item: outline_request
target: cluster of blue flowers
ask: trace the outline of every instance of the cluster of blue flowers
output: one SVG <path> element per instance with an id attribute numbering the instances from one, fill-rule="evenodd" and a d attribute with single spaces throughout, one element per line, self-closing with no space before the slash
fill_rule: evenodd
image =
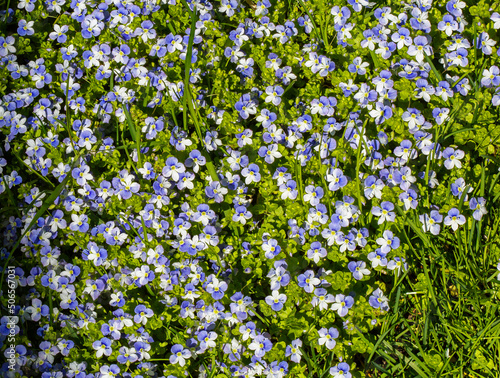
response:
<path id="1" fill-rule="evenodd" d="M 0 98 L 0 129 L 4 138 L 0 151 L 0 198 L 13 209 L 2 225 L 2 262 L 17 263 L 15 283 L 18 296 L 14 371 L 5 362 L 0 369 L 5 376 L 24 374 L 48 377 L 182 377 L 186 370 L 204 377 L 209 369 L 231 376 L 279 378 L 304 372 L 310 348 L 333 353 L 336 366 L 328 366 L 329 376 L 348 378 L 355 367 L 352 334 L 374 328 L 390 306 L 384 275 L 407 272 L 405 241 L 398 223 L 414 216 L 418 231 L 429 236 L 455 232 L 487 214 L 487 202 L 465 177 L 472 160 L 465 148 L 442 136 L 457 116 L 456 98 L 466 98 L 473 87 L 489 96 L 488 106 L 500 106 L 500 82 L 495 35 L 500 26 L 500 16 L 496 11 L 475 28 L 473 40 L 466 26 L 472 22 L 463 1 L 414 0 L 402 6 L 378 7 L 365 0 L 352 0 L 329 6 L 327 18 L 333 27 L 329 36 L 310 11 L 295 19 L 283 19 L 283 10 L 269 1 L 246 2 L 223 0 L 217 4 L 204 0 L 23 1 L 3 15 L 11 31 L 0 35 L 0 81 L 8 91 Z M 35 59 L 25 51 L 31 39 L 39 41 L 41 33 L 45 52 Z M 8 316 L 3 316 L 0 327 L 0 345 L 7 354 Z M 482 62 L 473 83 L 470 68 L 474 59 Z M 449 187 L 448 201 L 443 203 L 439 189 Z M 431 9 L 441 15 L 436 25 L 431 24 Z M 371 29 L 359 22 L 370 16 Z"/>

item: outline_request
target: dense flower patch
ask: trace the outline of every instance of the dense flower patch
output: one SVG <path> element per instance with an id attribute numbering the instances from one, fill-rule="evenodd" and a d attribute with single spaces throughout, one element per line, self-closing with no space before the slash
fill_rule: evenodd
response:
<path id="1" fill-rule="evenodd" d="M 271 1 L 91 0 L 22 1 L 4 13 L 0 39 L 0 125 L 3 141 L 0 151 L 0 198 L 2 202 L 2 290 L 15 292 L 15 306 L 2 294 L 1 351 L 15 361 L 2 364 L 5 376 L 103 377 L 263 376 L 267 377 L 364 376 L 363 358 L 373 347 L 373 337 L 392 306 L 394 282 L 421 274 L 421 261 L 406 261 L 416 237 L 430 252 L 467 241 L 467 233 L 481 232 L 481 225 L 497 198 L 500 82 L 498 39 L 500 15 L 484 0 L 468 5 L 461 0 L 372 3 L 365 0 Z M 490 273 L 495 274 L 500 251 L 491 247 Z M 15 278 L 8 285 L 8 266 L 15 267 Z M 15 326 L 9 324 L 12 314 L 18 317 Z"/>

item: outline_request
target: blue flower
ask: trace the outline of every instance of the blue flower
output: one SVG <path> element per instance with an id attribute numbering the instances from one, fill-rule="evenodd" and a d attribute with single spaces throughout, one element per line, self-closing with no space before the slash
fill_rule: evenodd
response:
<path id="1" fill-rule="evenodd" d="M 462 14 L 462 10 L 466 5 L 466 3 L 460 0 L 451 0 L 447 2 L 446 7 L 447 11 L 451 13 L 452 15 L 456 17 L 460 17 Z"/>
<path id="2" fill-rule="evenodd" d="M 254 337 L 252 341 L 249 345 L 249 349 L 254 351 L 256 357 L 260 358 L 265 356 L 266 352 L 267 352 L 271 350 L 273 345 L 271 341 L 267 338 L 260 334 L 255 337 Z"/>
<path id="3" fill-rule="evenodd" d="M 238 111 L 241 118 L 246 119 L 252 114 L 256 114 L 256 105 L 250 97 L 250 94 L 244 94 L 240 99 L 239 101 L 235 103 L 235 109 Z"/>
<path id="4" fill-rule="evenodd" d="M 201 331 L 198 335 L 198 339 L 200 342 L 200 346 L 201 350 L 205 350 L 209 348 L 213 348 L 216 347 L 215 339 L 217 338 L 217 334 L 213 331 L 209 332 L 205 331 Z"/>
<path id="5" fill-rule="evenodd" d="M 384 103 L 378 102 L 375 105 L 375 109 L 372 109 L 369 113 L 371 117 L 375 118 L 375 123 L 378 125 L 382 123 L 387 119 L 391 118 L 393 114 L 391 107 L 383 104 Z"/>
<path id="6" fill-rule="evenodd" d="M 336 191 L 348 184 L 347 183 L 348 181 L 347 177 L 343 174 L 342 169 L 336 168 L 326 175 L 326 179 L 329 184 L 328 189 L 332 191 Z"/>
<path id="7" fill-rule="evenodd" d="M 349 372 L 350 368 L 348 364 L 344 362 L 340 362 L 339 364 L 335 366 L 330 368 L 329 372 L 332 377 L 333 375 L 333 378 L 351 378 L 352 374 Z"/>
<path id="8" fill-rule="evenodd" d="M 394 249 L 397 249 L 400 245 L 400 239 L 397 237 L 393 235 L 392 231 L 388 230 L 385 230 L 382 237 L 381 237 L 376 240 L 377 244 L 381 246 L 381 251 L 385 253 L 387 253 Z"/>
<path id="9" fill-rule="evenodd" d="M 316 242 L 311 243 L 310 249 L 308 250 L 307 255 L 308 258 L 313 260 L 316 264 L 319 262 L 320 258 L 323 258 L 327 256 L 327 252 L 325 248 L 323 248 L 320 242 L 314 241 Z"/>
<path id="10" fill-rule="evenodd" d="M 370 271 L 366 268 L 366 263 L 363 261 L 356 261 L 358 262 L 351 261 L 348 265 L 348 269 L 353 273 L 353 277 L 357 280 L 361 280 L 365 275 L 369 275 Z"/>
<path id="11" fill-rule="evenodd" d="M 277 290 L 273 290 L 271 295 L 266 297 L 265 300 L 268 305 L 275 311 L 279 311 L 284 307 L 282 306 L 286 303 L 287 297 L 285 294 L 280 294 Z"/>
<path id="12" fill-rule="evenodd" d="M 447 147 L 443 152 L 443 158 L 445 158 L 444 165 L 446 168 L 450 170 L 456 167 L 457 168 L 461 168 L 462 166 L 461 161 L 460 161 L 465 155 L 464 151 L 458 149 L 450 148 L 452 147 Z"/>
<path id="13" fill-rule="evenodd" d="M 437 26 L 439 30 L 445 32 L 446 36 L 450 36 L 453 32 L 458 30 L 459 26 L 455 19 L 452 15 L 448 14 L 445 14 L 442 19 L 443 20 L 438 23 L 438 26 Z"/>
<path id="14" fill-rule="evenodd" d="M 334 349 L 336 343 L 335 339 L 338 338 L 339 334 L 338 330 L 332 327 L 328 329 L 324 328 L 321 328 L 318 332 L 319 336 L 318 343 L 320 345 L 324 345 L 330 350 Z"/>
<path id="15" fill-rule="evenodd" d="M 443 217 L 437 210 L 433 210 L 428 214 L 424 214 L 419 216 L 419 219 L 422 224 L 422 228 L 424 232 L 430 231 L 433 235 L 438 235 L 440 231 L 440 227 L 439 223 L 441 223 L 443 219 Z"/>
<path id="16" fill-rule="evenodd" d="M 57 39 L 57 43 L 62 43 L 66 42 L 67 38 L 66 34 L 69 29 L 68 25 L 63 25 L 62 27 L 56 24 L 54 24 L 54 32 L 49 33 L 49 38 L 53 40 Z"/>
<path id="17" fill-rule="evenodd" d="M 302 287 L 308 293 L 312 293 L 314 290 L 315 286 L 318 286 L 321 282 L 321 280 L 320 280 L 314 276 L 314 272 L 310 270 L 309 270 L 304 273 L 305 274 L 300 274 L 298 277 L 298 283 L 299 287 Z"/>
<path id="18" fill-rule="evenodd" d="M 353 63 L 348 66 L 348 71 L 352 73 L 355 73 L 361 75 L 365 75 L 366 73 L 366 68 L 369 67 L 369 63 L 363 62 L 361 58 L 360 57 L 356 57 L 355 59 L 354 57 Z"/>
<path id="19" fill-rule="evenodd" d="M 211 282 L 207 284 L 206 290 L 215 300 L 219 300 L 223 298 L 224 297 L 224 293 L 228 288 L 228 287 L 227 283 L 223 281 L 219 281 L 216 277 L 212 275 L 211 278 L 209 275 L 208 279 Z"/>
<path id="20" fill-rule="evenodd" d="M 279 189 L 282 193 L 280 198 L 284 200 L 287 199 L 295 200 L 297 198 L 298 192 L 297 188 L 297 184 L 294 180 L 290 179 L 285 183 L 281 185 L 280 185 Z"/>
<path id="21" fill-rule="evenodd" d="M 230 343 L 232 344 L 226 343 L 223 348 L 223 352 L 230 355 L 229 356 L 230 361 L 235 362 L 240 360 L 241 359 L 241 355 L 245 350 L 245 349 L 237 339 L 233 338 Z"/>
<path id="22" fill-rule="evenodd" d="M 29 36 L 34 34 L 34 28 L 33 30 L 34 21 L 29 21 L 29 22 L 24 19 L 21 19 L 18 24 L 18 26 L 17 33 L 21 36 Z"/>
<path id="23" fill-rule="evenodd" d="M 372 209 L 372 214 L 378 217 L 379 217 L 378 222 L 378 224 L 381 224 L 387 221 L 390 222 L 394 222 L 396 215 L 394 211 L 394 205 L 392 202 L 388 201 L 383 201 L 380 207 L 376 206 L 375 205 Z"/>
<path id="24" fill-rule="evenodd" d="M 233 214 L 232 219 L 235 222 L 239 222 L 244 225 L 246 224 L 247 220 L 251 218 L 252 216 L 251 212 L 249 212 L 245 206 L 237 206 L 235 209 L 235 214 Z"/>
<path id="25" fill-rule="evenodd" d="M 176 344 L 171 347 L 171 351 L 172 355 L 169 358 L 170 363 L 175 364 L 179 364 L 180 366 L 184 366 L 186 362 L 186 359 L 188 359 L 192 356 L 191 352 L 187 349 L 183 349 L 185 348 L 180 344 Z"/>
<path id="26" fill-rule="evenodd" d="M 111 344 L 112 344 L 111 340 L 106 337 L 104 337 L 99 340 L 97 340 L 92 343 L 92 347 L 96 350 L 96 357 L 99 358 L 103 356 L 103 355 L 108 356 L 110 356 L 112 352 Z"/>
<path id="27" fill-rule="evenodd" d="M 381 266 L 383 267 L 387 265 L 387 259 L 386 257 L 387 253 L 383 253 L 379 247 L 375 251 L 371 252 L 368 254 L 368 258 L 371 262 L 372 266 L 372 268 L 377 268 L 375 267 Z"/>
<path id="28" fill-rule="evenodd" d="M 154 314 L 153 310 L 152 310 L 141 304 L 142 305 L 137 305 L 134 311 L 136 315 L 134 317 L 134 322 L 138 324 L 143 324 L 144 326 L 147 322 L 147 319 L 152 317 Z"/>
<path id="29" fill-rule="evenodd" d="M 472 198 L 469 203 L 469 206 L 470 210 L 473 210 L 473 217 L 476 221 L 480 221 L 484 215 L 488 212 L 486 208 L 486 201 L 484 198 L 480 197 L 478 198 Z"/>
<path id="30" fill-rule="evenodd" d="M 384 294 L 380 288 L 377 288 L 371 295 L 369 298 L 369 303 L 372 307 L 376 309 L 380 309 L 383 311 L 388 311 L 389 309 L 388 299 Z"/>
<path id="31" fill-rule="evenodd" d="M 414 44 L 409 46 L 408 50 L 408 54 L 411 56 L 415 56 L 416 59 L 418 63 L 422 63 L 423 60 L 425 55 L 429 55 L 428 56 L 432 55 L 432 47 L 428 45 L 428 40 L 426 37 L 422 36 L 418 36 L 413 40 Z"/>
<path id="32" fill-rule="evenodd" d="M 243 177 L 245 177 L 245 184 L 248 185 L 252 183 L 253 182 L 259 182 L 261 178 L 261 174 L 259 173 L 260 169 L 258 165 L 257 165 L 253 163 L 246 167 L 241 171 Z"/>
<path id="33" fill-rule="evenodd" d="M 281 96 L 283 95 L 284 91 L 284 90 L 281 86 L 277 85 L 275 86 L 268 86 L 265 91 L 266 95 L 265 102 L 267 103 L 271 102 L 273 105 L 278 106 L 281 102 Z"/>

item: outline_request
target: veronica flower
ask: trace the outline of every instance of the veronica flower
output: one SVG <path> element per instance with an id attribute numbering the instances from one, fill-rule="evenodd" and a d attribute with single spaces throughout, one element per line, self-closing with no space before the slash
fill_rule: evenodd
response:
<path id="1" fill-rule="evenodd" d="M 480 221 L 483 216 L 484 215 L 488 212 L 485 205 L 486 205 L 486 201 L 484 198 L 480 197 L 478 198 L 472 198 L 470 201 L 469 206 L 470 210 L 473 210 L 473 217 L 476 221 Z"/>
<path id="2" fill-rule="evenodd" d="M 328 329 L 325 328 L 321 328 L 318 332 L 319 336 L 318 343 L 320 345 L 326 345 L 326 347 L 330 350 L 331 350 L 335 347 L 336 343 L 335 339 L 338 338 L 339 334 L 338 330 L 332 327 Z"/>
<path id="3" fill-rule="evenodd" d="M 263 127 L 267 128 L 277 119 L 277 115 L 273 112 L 272 112 L 267 109 L 262 109 L 260 115 L 256 117 L 257 122 L 261 122 Z"/>
<path id="4" fill-rule="evenodd" d="M 477 48 L 482 50 L 482 52 L 486 55 L 491 55 L 492 53 L 492 48 L 496 43 L 496 41 L 492 39 L 491 40 L 487 32 L 483 32 L 477 37 L 476 42 L 476 46 Z"/>
<path id="5" fill-rule="evenodd" d="M 241 133 L 236 134 L 236 136 L 238 140 L 238 145 L 241 149 L 242 148 L 246 145 L 250 145 L 252 144 L 252 140 L 251 138 L 253 134 L 253 133 L 250 129 L 246 129 Z"/>
<path id="6" fill-rule="evenodd" d="M 300 363 L 302 353 L 300 349 L 302 346 L 302 342 L 300 339 L 296 339 L 291 342 L 291 345 L 287 345 L 285 352 L 285 356 L 290 358 L 291 361 L 298 363 Z"/>
<path id="7" fill-rule="evenodd" d="M 248 340 L 249 338 L 254 339 L 256 336 L 256 327 L 255 323 L 251 322 L 247 322 L 246 324 L 239 327 L 239 331 L 241 335 L 241 339 L 244 341 Z"/>
<path id="8" fill-rule="evenodd" d="M 323 198 L 324 192 L 323 188 L 319 186 L 317 187 L 312 186 L 314 185 L 309 185 L 305 188 L 304 201 L 308 202 L 313 206 L 317 206 L 320 202 L 321 198 Z"/>
<path id="9" fill-rule="evenodd" d="M 280 79 L 281 79 L 283 84 L 286 85 L 290 84 L 291 81 L 296 79 L 298 77 L 292 72 L 292 68 L 290 66 L 286 66 L 282 68 L 279 68 L 276 72 L 276 77 Z"/>
<path id="10" fill-rule="evenodd" d="M 32 302 L 32 305 L 27 307 L 25 310 L 28 314 L 31 314 L 31 320 L 37 322 L 41 319 L 42 316 L 46 318 L 49 314 L 49 308 L 47 305 L 43 305 L 41 300 L 37 298 L 33 298 L 31 304 Z"/>
<path id="11" fill-rule="evenodd" d="M 388 230 L 385 230 L 382 237 L 381 237 L 376 240 L 377 244 L 381 246 L 381 251 L 385 253 L 389 253 L 392 249 L 396 249 L 399 247 L 400 243 L 400 239 L 397 237 L 393 235 L 392 231 Z"/>
<path id="12" fill-rule="evenodd" d="M 295 181 L 293 180 L 289 180 L 284 184 L 282 184 L 279 188 L 279 189 L 282 193 L 281 195 L 281 199 L 286 200 L 284 199 L 289 199 L 293 200 L 297 198 L 298 192 L 297 188 L 296 190 L 297 185 Z"/>
<path id="13" fill-rule="evenodd" d="M 207 151 L 213 151 L 217 150 L 218 146 L 222 145 L 222 143 L 220 139 L 218 139 L 218 132 L 215 130 L 211 130 L 213 131 L 208 131 L 207 130 L 206 135 L 204 140 Z"/>
<path id="14" fill-rule="evenodd" d="M 235 108 L 243 119 L 247 119 L 251 114 L 255 114 L 256 112 L 256 104 L 250 99 L 250 95 L 248 94 L 244 94 L 240 99 L 239 101 L 235 103 Z"/>
<path id="15" fill-rule="evenodd" d="M 239 222 L 244 225 L 246 224 L 247 220 L 251 218 L 252 216 L 251 212 L 249 212 L 245 206 L 237 206 L 235 209 L 235 214 L 233 214 L 232 219 L 235 222 Z"/>
<path id="16" fill-rule="evenodd" d="M 388 299 L 384 294 L 380 288 L 377 288 L 372 294 L 369 298 L 369 303 L 373 308 L 378 309 L 380 308 L 383 311 L 387 311 L 389 310 Z"/>
<path id="17" fill-rule="evenodd" d="M 392 74 L 387 70 L 382 70 L 379 75 L 375 77 L 372 81 L 372 83 L 376 85 L 376 90 L 377 92 L 381 92 L 385 89 L 389 89 L 393 87 L 394 82 L 391 79 Z"/>
<path id="18" fill-rule="evenodd" d="M 5 36 L 0 36 L 0 57 L 4 57 L 6 56 L 10 53 L 14 53 L 16 52 L 16 48 L 14 46 L 15 41 L 14 37 L 10 36 L 4 37 Z"/>
<path id="19" fill-rule="evenodd" d="M 366 263 L 363 261 L 356 261 L 358 262 L 351 261 L 348 265 L 348 269 L 353 273 L 353 277 L 357 280 L 361 280 L 365 275 L 369 275 L 370 271 L 366 268 Z"/>
<path id="20" fill-rule="evenodd" d="M 21 36 L 29 36 L 34 34 L 34 28 L 33 30 L 34 21 L 29 21 L 29 22 L 24 19 L 21 19 L 18 24 L 18 26 L 17 33 Z"/>
<path id="21" fill-rule="evenodd" d="M 481 80 L 481 85 L 485 87 L 498 87 L 500 84 L 500 71 L 498 67 L 494 65 L 489 69 L 484 69 L 482 74 L 483 76 Z"/>
<path id="22" fill-rule="evenodd" d="M 373 268 L 377 268 L 375 267 L 381 266 L 383 267 L 387 265 L 387 259 L 386 257 L 387 253 L 383 253 L 380 248 L 378 248 L 374 251 L 369 253 L 367 257 L 371 261 L 372 267 Z"/>
<path id="23" fill-rule="evenodd" d="M 200 342 L 200 346 L 201 350 L 205 350 L 209 348 L 213 348 L 217 346 L 216 345 L 215 341 L 217 337 L 217 333 L 213 332 L 214 331 L 209 332 L 205 331 L 201 331 L 198 335 L 197 337 Z"/>
<path id="24" fill-rule="evenodd" d="M 196 174 L 199 170 L 199 167 L 206 164 L 206 160 L 204 156 L 201 153 L 201 152 L 195 149 L 195 150 L 191 151 L 189 155 L 189 158 L 186 159 L 185 163 L 187 167 L 193 167 L 193 170 Z"/>
<path id="25" fill-rule="evenodd" d="M 136 315 L 134 317 L 134 322 L 137 324 L 141 324 L 145 325 L 147 322 L 148 318 L 151 318 L 154 314 L 153 310 L 152 310 L 141 304 L 142 305 L 137 305 L 134 311 Z"/>
<path id="26" fill-rule="evenodd" d="M 125 299 L 122 292 L 120 291 L 111 294 L 111 301 L 108 303 L 112 306 L 123 307 L 125 304 Z"/>
<path id="27" fill-rule="evenodd" d="M 237 339 L 233 338 L 230 343 L 232 344 L 226 343 L 223 348 L 223 352 L 230 355 L 229 356 L 230 361 L 235 362 L 240 360 L 241 358 L 241 353 L 243 353 L 245 349 Z"/>
<path id="28" fill-rule="evenodd" d="M 398 29 L 398 31 L 393 34 L 392 33 L 391 39 L 393 42 L 397 44 L 397 47 L 400 51 L 404 46 L 408 47 L 413 44 L 412 43 L 412 39 L 410 33 L 410 32 L 407 28 L 403 27 L 402 27 Z"/>
<path id="29" fill-rule="evenodd" d="M 103 355 L 108 356 L 110 356 L 112 352 L 111 344 L 112 344 L 111 340 L 105 337 L 104 337 L 99 340 L 97 340 L 92 343 L 92 347 L 96 350 L 96 357 L 99 358 L 103 356 Z"/>
<path id="30" fill-rule="evenodd" d="M 369 113 L 372 118 L 375 118 L 375 123 L 378 125 L 382 123 L 387 119 L 391 118 L 393 114 L 392 110 L 390 106 L 387 106 L 380 102 L 375 103 L 375 109 L 372 109 Z"/>
<path id="31" fill-rule="evenodd" d="M 284 304 L 286 303 L 287 297 L 285 294 L 280 294 L 277 290 L 273 290 L 271 295 L 266 297 L 265 300 L 268 305 L 271 306 L 272 310 L 276 311 L 280 311 L 283 307 Z"/>
<path id="32" fill-rule="evenodd" d="M 268 164 L 272 164 L 277 158 L 281 158 L 282 154 L 278 151 L 278 144 L 273 144 L 269 146 L 263 146 L 259 148 L 258 153 L 260 157 L 263 157 Z"/>
<path id="33" fill-rule="evenodd" d="M 249 345 L 248 347 L 249 349 L 254 351 L 256 357 L 260 358 L 264 356 L 266 353 L 272 349 L 272 342 L 267 338 L 262 335 L 257 335 Z"/>
<path id="34" fill-rule="evenodd" d="M 421 114 L 420 110 L 413 108 L 409 108 L 403 113 L 402 117 L 403 121 L 407 122 L 410 129 L 413 129 L 424 124 L 425 120 L 424 116 Z"/>
<path id="35" fill-rule="evenodd" d="M 334 302 L 334 296 L 330 294 L 327 294 L 327 291 L 323 288 L 317 288 L 314 292 L 315 295 L 311 301 L 311 305 L 314 307 L 318 306 L 321 311 L 323 311 L 327 309 L 330 303 Z"/>
<path id="36" fill-rule="evenodd" d="M 429 231 L 434 235 L 438 235 L 440 231 L 440 227 L 439 223 L 441 223 L 443 219 L 442 215 L 437 211 L 436 210 L 432 210 L 430 214 L 424 214 L 419 216 L 419 219 L 422 224 L 422 228 L 425 232 Z"/>
<path id="37" fill-rule="evenodd" d="M 89 224 L 87 222 L 88 218 L 87 215 L 83 214 L 79 215 L 73 213 L 72 215 L 71 213 L 71 217 L 73 221 L 69 226 L 69 227 L 72 231 L 76 231 L 83 232 L 83 233 L 87 232 L 89 228 Z"/>
<path id="38" fill-rule="evenodd" d="M 207 285 L 206 290 L 215 300 L 219 300 L 223 298 L 224 297 L 224 293 L 227 289 L 228 287 L 227 283 L 223 281 L 219 281 L 216 277 L 212 275 L 212 277 L 208 277 L 208 279 L 211 279 L 210 283 Z"/>
<path id="39" fill-rule="evenodd" d="M 266 95 L 265 102 L 267 103 L 271 102 L 273 105 L 278 106 L 281 102 L 281 96 L 283 95 L 284 91 L 284 90 L 281 86 L 277 85 L 278 86 L 268 86 L 265 91 Z"/>
<path id="40" fill-rule="evenodd" d="M 371 199 L 371 198 L 375 197 L 380 199 L 382 195 L 382 190 L 385 185 L 382 180 L 378 178 L 375 176 L 371 175 L 366 178 L 364 182 L 364 194 L 367 199 Z"/>
<path id="41" fill-rule="evenodd" d="M 216 215 L 214 211 L 210 209 L 210 207 L 206 204 L 201 204 L 197 206 L 197 211 L 191 216 L 191 220 L 195 221 L 196 222 L 201 222 L 205 227 L 209 223 L 211 219 L 215 218 Z"/>
<path id="42" fill-rule="evenodd" d="M 349 372 L 350 368 L 348 364 L 344 362 L 340 362 L 339 364 L 335 366 L 330 368 L 329 372 L 332 377 L 335 378 L 351 378 L 352 374 Z"/>
<path id="43" fill-rule="evenodd" d="M 273 239 L 269 239 L 262 244 L 262 248 L 265 253 L 265 257 L 269 259 L 271 259 L 277 256 L 281 252 L 281 248 L 278 244 L 277 240 Z"/>
<path id="44" fill-rule="evenodd" d="M 223 201 L 224 199 L 224 195 L 228 193 L 228 189 L 223 187 L 219 181 L 212 181 L 209 186 L 207 186 L 205 190 L 205 194 L 210 198 L 214 199 L 215 202 L 219 203 Z"/>
<path id="45" fill-rule="evenodd" d="M 307 255 L 308 258 L 313 260 L 316 264 L 319 262 L 320 258 L 324 258 L 327 254 L 326 249 L 321 246 L 321 243 L 316 241 L 316 242 L 311 243 L 310 249 L 308 250 Z"/>
<path id="46" fill-rule="evenodd" d="M 448 117 L 448 115 L 450 111 L 448 108 L 435 108 L 432 113 L 434 118 L 436 119 L 436 123 L 439 125 L 441 125 Z"/>
<path id="47" fill-rule="evenodd" d="M 314 276 L 314 272 L 310 270 L 309 270 L 304 273 L 305 274 L 300 274 L 298 277 L 298 283 L 299 287 L 302 287 L 308 293 L 312 293 L 314 290 L 315 286 L 318 286 L 321 282 L 321 280 L 320 280 Z"/>
<path id="48" fill-rule="evenodd" d="M 104 248 L 100 248 L 95 242 L 89 242 L 87 246 L 87 249 L 83 250 L 82 254 L 82 258 L 85 260 L 89 260 L 93 262 L 96 266 L 100 266 L 106 260 L 108 255 L 106 250 Z M 73 213 L 72 216 L 74 215 Z"/>
<path id="49" fill-rule="evenodd" d="M 491 14 L 490 18 L 494 23 L 493 27 L 495 28 L 493 29 L 500 29 L 500 14 L 497 12 L 495 12 Z"/>
<path id="50" fill-rule="evenodd" d="M 31 12 L 34 10 L 36 2 L 36 0 L 20 0 L 18 4 L 18 8 L 21 9 L 26 9 L 27 12 Z"/>
<path id="51" fill-rule="evenodd" d="M 290 276 L 285 267 L 281 265 L 276 268 L 277 269 L 272 268 L 266 277 L 270 278 L 270 286 L 271 290 L 279 290 L 280 288 L 288 285 L 290 280 Z M 275 266 L 276 266 L 278 262 L 279 261 L 275 262 Z"/>
<path id="52" fill-rule="evenodd" d="M 423 60 L 425 55 L 429 55 L 428 56 L 432 55 L 432 47 L 428 45 L 428 41 L 426 37 L 422 36 L 418 36 L 413 40 L 414 44 L 408 47 L 408 54 L 411 56 L 415 56 L 416 59 L 418 63 L 422 63 Z"/>
<path id="53" fill-rule="evenodd" d="M 446 35 L 449 36 L 455 31 L 458 30 L 458 24 L 455 20 L 453 16 L 449 14 L 445 14 L 442 19 L 443 20 L 439 22 L 437 28 L 441 31 L 445 32 Z"/>
<path id="54" fill-rule="evenodd" d="M 348 180 L 346 176 L 343 173 L 341 169 L 337 168 L 335 168 L 332 172 L 326 175 L 326 179 L 329 184 L 328 188 L 332 191 L 336 191 L 343 187 L 347 184 Z"/>
<path id="55" fill-rule="evenodd" d="M 171 347 L 171 351 L 172 355 L 169 358 L 170 363 L 175 364 L 179 364 L 180 366 L 184 366 L 186 362 L 186 359 L 188 359 L 192 356 L 191 352 L 187 349 L 183 349 L 185 348 L 180 344 L 176 344 Z"/>
<path id="56" fill-rule="evenodd" d="M 394 222 L 395 217 L 394 206 L 392 202 L 388 201 L 384 201 L 381 203 L 381 207 L 377 206 L 374 206 L 371 211 L 373 215 L 379 217 L 378 222 L 378 224 L 381 224 L 387 221 L 390 222 Z"/>
<path id="57" fill-rule="evenodd" d="M 365 75 L 366 73 L 366 68 L 369 67 L 369 63 L 365 62 L 364 63 L 360 57 L 356 57 L 353 61 L 348 67 L 348 71 L 352 73 L 356 73 L 360 75 Z"/>
<path id="58" fill-rule="evenodd" d="M 63 25 L 62 27 L 56 24 L 54 24 L 54 32 L 49 33 L 49 38 L 53 40 L 57 39 L 57 43 L 62 43 L 66 42 L 67 38 L 66 34 L 69 29 L 68 25 Z"/>
<path id="59" fill-rule="evenodd" d="M 416 86 L 415 91 L 417 91 L 415 98 L 419 99 L 420 98 L 424 99 L 427 102 L 429 102 L 431 98 L 430 96 L 434 94 L 435 94 L 435 90 L 433 86 L 429 84 L 427 80 L 425 79 L 418 79 L 416 83 Z"/>
<path id="60" fill-rule="evenodd" d="M 379 55 L 384 59 L 389 59 L 394 51 L 395 51 L 397 46 L 394 42 L 390 42 L 382 41 L 379 44 L 379 48 L 375 50 L 375 53 Z"/>
<path id="61" fill-rule="evenodd" d="M 248 185 L 252 183 L 253 182 L 259 182 L 261 177 L 259 170 L 260 170 L 259 166 L 253 163 L 246 167 L 241 171 L 243 177 L 245 177 L 245 184 Z"/>
<path id="62" fill-rule="evenodd" d="M 444 150 L 443 155 L 443 156 L 446 160 L 445 159 L 444 165 L 446 168 L 450 170 L 456 167 L 457 168 L 461 168 L 462 166 L 460 159 L 462 159 L 465 155 L 464 151 L 458 149 L 456 150 L 450 147 L 449 147 Z"/>
<path id="63" fill-rule="evenodd" d="M 398 276 L 402 268 L 405 272 L 408 268 L 407 263 L 406 263 L 404 258 L 396 257 L 394 259 L 388 262 L 387 267 L 390 270 L 395 270 Z"/>

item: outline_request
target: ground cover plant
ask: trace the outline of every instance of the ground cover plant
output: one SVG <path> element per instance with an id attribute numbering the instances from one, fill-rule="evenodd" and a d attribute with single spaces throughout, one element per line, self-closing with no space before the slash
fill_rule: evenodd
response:
<path id="1" fill-rule="evenodd" d="M 345 377 L 494 377 L 500 375 L 499 264 L 499 198 L 500 10 L 496 1 L 417 1 L 315 0 L 284 1 L 126 0 L 24 0 L 9 3 L 0 15 L 0 126 L 1 300 L 0 349 L 5 358 L 0 370 L 5 377 Z"/>

